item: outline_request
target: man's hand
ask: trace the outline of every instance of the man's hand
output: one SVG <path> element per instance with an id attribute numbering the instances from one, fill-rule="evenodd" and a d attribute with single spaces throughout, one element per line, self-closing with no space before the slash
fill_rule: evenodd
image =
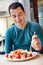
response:
<path id="1" fill-rule="evenodd" d="M 41 49 L 41 43 L 36 34 L 35 33 L 34 31 L 34 35 L 32 37 L 31 45 L 35 50 L 40 51 Z"/>

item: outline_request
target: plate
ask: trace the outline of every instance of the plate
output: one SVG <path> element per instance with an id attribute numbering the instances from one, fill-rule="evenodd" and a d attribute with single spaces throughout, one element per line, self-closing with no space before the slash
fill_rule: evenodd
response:
<path id="1" fill-rule="evenodd" d="M 29 60 L 36 57 L 37 56 L 37 52 L 30 52 L 28 53 L 33 55 L 26 58 L 19 59 L 15 58 L 11 59 L 13 58 L 6 58 L 6 60 L 11 61 L 24 61 Z"/>

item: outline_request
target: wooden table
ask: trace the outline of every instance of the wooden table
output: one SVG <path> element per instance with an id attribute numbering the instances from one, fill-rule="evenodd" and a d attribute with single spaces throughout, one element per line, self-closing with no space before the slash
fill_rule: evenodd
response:
<path id="1" fill-rule="evenodd" d="M 43 54 L 41 54 L 32 59 L 26 61 L 16 62 L 12 62 L 8 61 L 5 59 L 5 55 L 0 55 L 0 65 L 43 65 Z"/>

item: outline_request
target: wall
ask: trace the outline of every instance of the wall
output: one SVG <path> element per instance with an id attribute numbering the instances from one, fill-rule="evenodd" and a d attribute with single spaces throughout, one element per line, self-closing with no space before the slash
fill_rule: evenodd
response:
<path id="1" fill-rule="evenodd" d="M 31 21 L 30 9 L 30 0 L 19 0 L 19 3 L 20 1 L 23 5 L 25 9 L 26 13 L 26 19 L 27 21 Z"/>

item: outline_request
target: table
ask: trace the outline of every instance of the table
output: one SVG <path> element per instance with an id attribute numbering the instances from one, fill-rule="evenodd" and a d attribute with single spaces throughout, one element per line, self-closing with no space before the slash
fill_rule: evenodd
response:
<path id="1" fill-rule="evenodd" d="M 32 59 L 26 61 L 18 62 L 12 62 L 8 61 L 5 59 L 5 55 L 0 55 L 0 65 L 43 65 L 43 54 L 41 54 Z"/>

